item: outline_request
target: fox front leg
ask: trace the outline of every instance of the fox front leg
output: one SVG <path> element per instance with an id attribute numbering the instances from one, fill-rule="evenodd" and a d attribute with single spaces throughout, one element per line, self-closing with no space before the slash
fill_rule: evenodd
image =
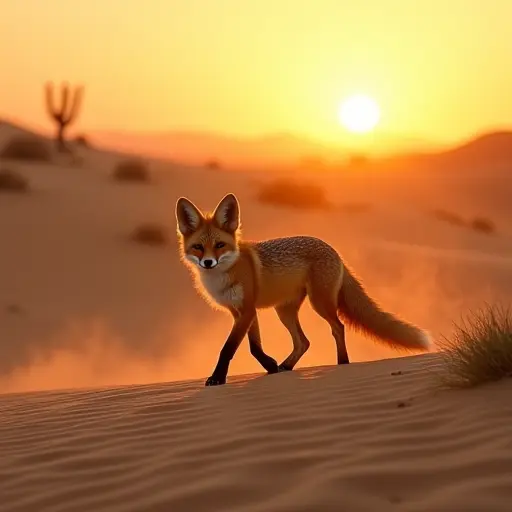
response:
<path id="1" fill-rule="evenodd" d="M 205 386 L 212 386 L 225 384 L 229 366 L 230 363 L 253 321 L 256 315 L 256 310 L 250 309 L 235 317 L 235 321 L 232 330 L 221 351 L 219 357 L 217 364 L 211 376 L 206 381 Z"/>

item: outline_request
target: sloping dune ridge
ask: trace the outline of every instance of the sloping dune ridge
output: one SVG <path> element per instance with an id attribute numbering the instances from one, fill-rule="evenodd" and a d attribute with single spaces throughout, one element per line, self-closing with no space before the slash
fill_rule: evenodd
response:
<path id="1" fill-rule="evenodd" d="M 235 192 L 240 200 L 244 235 L 251 240 L 304 233 L 321 237 L 333 245 L 362 280 L 369 293 L 387 309 L 429 331 L 435 340 L 449 334 L 460 315 L 487 302 L 510 302 L 512 276 L 512 204 L 509 200 L 510 176 L 500 168 L 471 169 L 469 174 L 431 170 L 398 174 L 348 175 L 301 173 L 300 177 L 322 185 L 334 207 L 326 211 L 307 211 L 260 203 L 256 195 L 260 182 L 273 178 L 267 174 L 205 169 L 147 160 L 152 179 L 150 184 L 122 184 L 112 181 L 112 168 L 125 156 L 81 147 L 82 164 L 3 161 L 0 165 L 25 177 L 31 185 L 28 194 L 0 194 L 0 512 L 229 511 L 490 511 L 510 510 L 512 500 L 511 381 L 471 390 L 443 390 L 436 386 L 439 354 L 404 356 L 348 330 L 347 345 L 352 365 L 335 367 L 335 348 L 329 328 L 305 303 L 300 319 L 312 345 L 294 372 L 264 377 L 244 342 L 232 362 L 226 387 L 204 388 L 204 378 L 210 374 L 231 323 L 229 316 L 210 309 L 196 292 L 177 252 L 174 204 L 183 194 L 204 208 L 213 208 L 226 192 Z M 292 349 L 289 336 L 272 311 L 263 311 L 260 320 L 264 350 L 281 361 Z M 129 237 L 135 227 L 147 222 L 159 224 L 170 241 L 159 248 L 134 243 Z M 496 230 L 486 234 L 455 221 L 440 221 L 431 211 L 445 210 L 466 221 L 478 216 L 491 220 Z M 0 146 L 20 131 L 5 123 L 0 126 Z"/>
<path id="2" fill-rule="evenodd" d="M 461 511 L 509 511 L 512 480 L 512 446 L 510 428 L 512 383 L 488 386 L 475 391 L 441 391 L 432 386 L 432 374 L 438 363 L 435 354 L 338 367 L 316 367 L 270 376 L 247 375 L 232 378 L 229 386 L 204 389 L 202 381 L 1 396 L 0 451 L 0 509 L 11 512 L 117 512 L 132 511 L 165 512 L 237 511 L 242 512 L 291 511 Z"/>

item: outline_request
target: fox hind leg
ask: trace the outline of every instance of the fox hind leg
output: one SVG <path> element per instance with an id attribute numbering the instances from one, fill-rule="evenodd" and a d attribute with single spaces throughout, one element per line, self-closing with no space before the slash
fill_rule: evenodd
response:
<path id="1" fill-rule="evenodd" d="M 265 353 L 262 347 L 258 318 L 256 316 L 248 331 L 248 335 L 250 351 L 253 356 L 269 374 L 276 373 L 278 372 L 278 365 L 275 359 L 274 359 Z"/>
<path id="2" fill-rule="evenodd" d="M 336 343 L 337 353 L 337 364 L 349 364 L 349 358 L 345 341 L 345 329 L 344 325 L 340 320 L 337 313 L 337 305 L 334 299 L 330 299 L 329 294 L 325 294 L 325 290 L 312 288 L 308 290 L 308 293 L 312 307 L 318 314 L 328 322 L 331 328 L 331 331 Z"/>
<path id="3" fill-rule="evenodd" d="M 292 302 L 279 305 L 275 309 L 279 318 L 291 335 L 293 344 L 293 350 L 290 354 L 279 366 L 279 371 L 291 371 L 310 346 L 310 343 L 303 331 L 299 322 L 298 313 L 301 306 L 306 296 L 306 291 L 304 290 L 297 299 Z"/>

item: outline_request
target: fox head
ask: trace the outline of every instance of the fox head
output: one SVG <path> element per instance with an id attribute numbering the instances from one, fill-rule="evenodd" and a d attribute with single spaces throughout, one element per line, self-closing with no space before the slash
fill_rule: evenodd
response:
<path id="1" fill-rule="evenodd" d="M 219 203 L 213 213 L 203 213 L 189 200 L 183 197 L 178 200 L 176 206 L 176 214 L 178 233 L 181 243 L 182 256 L 201 270 L 225 270 L 231 267 L 239 257 L 238 240 L 240 223 L 239 204 L 234 194 L 227 194 Z"/>

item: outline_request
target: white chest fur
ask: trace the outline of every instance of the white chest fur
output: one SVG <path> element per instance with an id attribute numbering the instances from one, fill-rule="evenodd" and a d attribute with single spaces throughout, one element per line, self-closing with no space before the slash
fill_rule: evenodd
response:
<path id="1" fill-rule="evenodd" d="M 229 306 L 238 307 L 242 305 L 243 299 L 243 289 L 240 283 L 233 284 L 228 273 L 222 272 L 216 272 L 214 270 L 199 271 L 199 278 L 204 290 L 213 301 L 222 306 Z"/>

